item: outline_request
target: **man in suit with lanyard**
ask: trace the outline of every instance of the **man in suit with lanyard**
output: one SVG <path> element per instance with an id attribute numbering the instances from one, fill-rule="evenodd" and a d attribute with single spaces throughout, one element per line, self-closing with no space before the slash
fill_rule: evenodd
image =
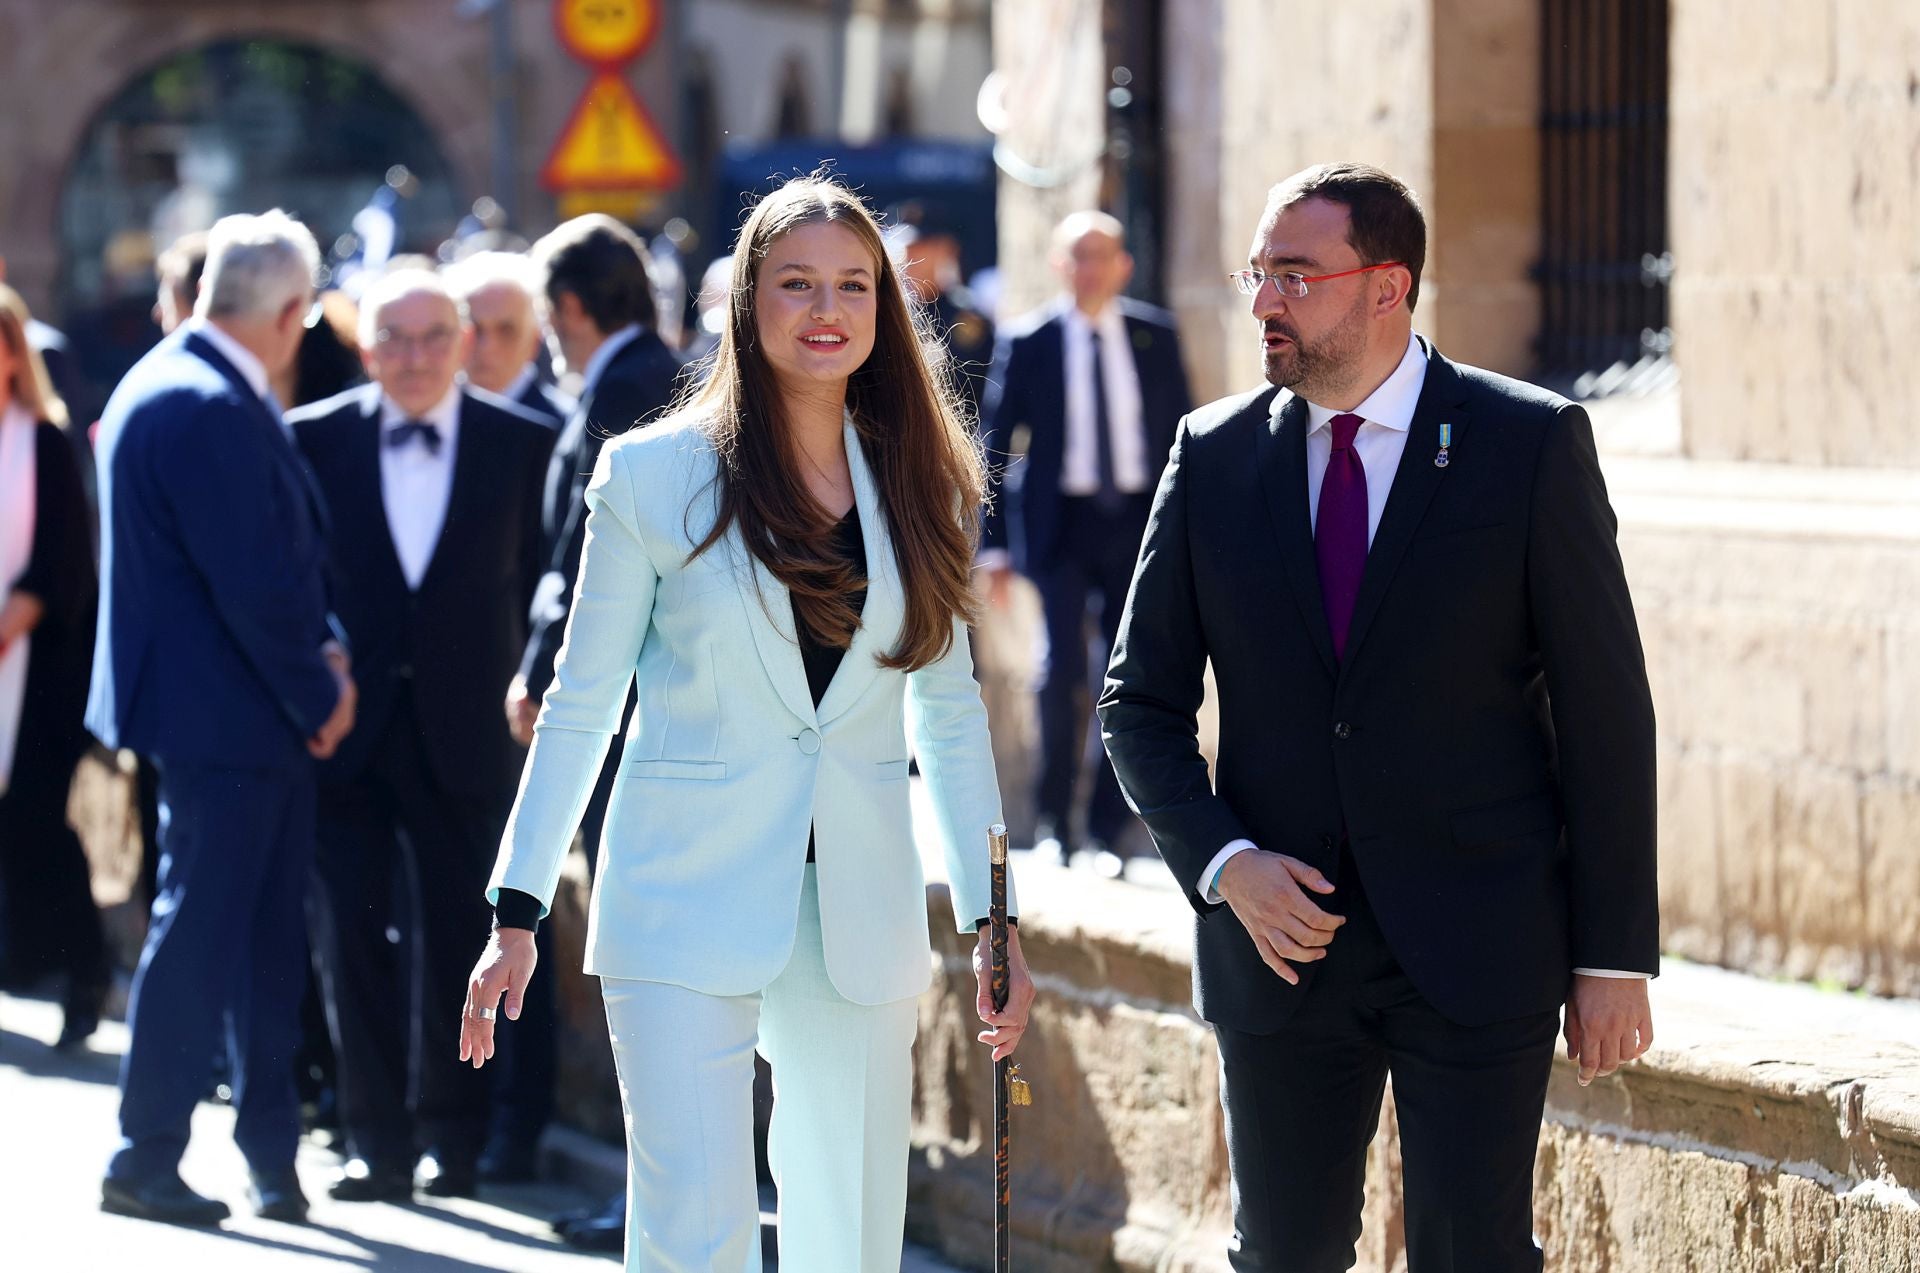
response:
<path id="1" fill-rule="evenodd" d="M 1580 407 L 1529 385 L 1451 362 L 1411 331 L 1425 251 L 1425 221 L 1411 190 L 1382 170 L 1349 163 L 1308 169 L 1274 187 L 1237 286 L 1251 296 L 1270 388 L 1217 401 L 1186 418 L 1157 496 L 1099 711 L 1120 781 L 1196 911 L 1195 1005 L 1218 1036 L 1238 1237 L 1234 1268 L 1312 1273 L 1352 1266 L 1368 1147 L 1391 1074 L 1404 1162 L 1406 1237 L 1411 1272 L 1538 1273 L 1542 1257 L 1531 1236 L 1532 1169 L 1560 1009 L 1582 1084 L 1640 1055 L 1652 1040 L 1646 981 L 1658 968 L 1653 714 L 1637 630 L 1588 419 Z M 1212 775 L 1195 742 L 1195 717 L 1209 660 L 1220 692 L 1222 729 Z"/>
<path id="2" fill-rule="evenodd" d="M 547 420 L 556 431 L 571 417 L 578 404 L 544 378 L 539 359 L 543 334 L 535 303 L 540 284 L 537 267 L 523 254 L 487 250 L 462 259 L 445 270 L 446 284 L 462 307 L 472 346 L 464 370 L 469 384 L 509 400 Z"/>
<path id="3" fill-rule="evenodd" d="M 580 376 L 578 403 L 562 430 L 550 464 L 543 516 L 549 564 L 536 595 L 532 615 L 533 633 L 506 702 L 507 715 L 515 738 L 526 745 L 564 633 L 585 532 L 585 491 L 604 441 L 666 410 L 674 393 L 680 365 L 654 329 L 654 306 L 646 248 L 635 233 L 609 216 L 593 213 L 564 223 L 535 243 L 531 257 L 541 277 L 542 317 L 558 371 Z"/>
<path id="4" fill-rule="evenodd" d="M 472 1195 L 487 1122 L 489 1082 L 457 1058 L 457 1023 L 433 1006 L 463 987 L 470 933 L 486 921 L 480 895 L 524 756 L 499 718 L 496 697 L 515 672 L 528 635 L 527 608 L 543 567 L 540 511 L 554 432 L 543 420 L 501 398 L 456 383 L 469 338 L 447 286 L 432 273 L 405 269 L 376 280 L 361 303 L 360 354 L 373 383 L 290 414 L 290 426 L 333 515 L 331 570 L 340 618 L 356 650 L 363 693 L 358 727 L 321 771 L 315 941 L 339 1071 L 340 1113 L 352 1156 L 329 1190 L 337 1201 Z M 397 962 L 385 937 L 391 927 L 411 934 L 410 947 Z M 396 869 L 404 865 L 406 914 L 392 915 Z"/>
<path id="5" fill-rule="evenodd" d="M 992 598 L 1003 605 L 1011 570 L 1031 578 L 1042 598 L 1049 652 L 1038 697 L 1042 756 L 1036 794 L 1036 846 L 1042 855 L 1065 860 L 1073 839 L 1069 824 L 1086 756 L 1091 702 L 1086 626 L 1096 606 L 1103 652 L 1111 650 L 1151 496 L 1166 461 L 1177 422 L 1192 406 L 1172 315 L 1121 296 L 1134 268 L 1118 220 L 1103 213 L 1082 211 L 1066 218 L 1054 233 L 1053 260 L 1069 294 L 1001 334 L 981 411 L 990 466 L 1006 464 L 1024 430 L 1024 458 L 991 508 L 983 529 L 982 566 L 990 571 Z M 1114 852 L 1131 820 L 1110 765 L 1096 749 L 1086 820 L 1086 857 L 1105 874 L 1118 875 L 1122 864 Z"/>
<path id="6" fill-rule="evenodd" d="M 313 854 L 314 758 L 327 759 L 353 726 L 356 692 L 326 602 L 322 511 L 268 391 L 270 375 L 291 365 L 305 330 L 320 255 L 310 233 L 283 213 L 224 218 L 214 226 L 195 319 L 140 360 L 112 396 L 101 427 L 102 601 L 86 724 L 103 743 L 151 756 L 160 773 L 162 869 L 128 1014 L 131 1042 L 121 1072 L 121 1139 L 102 1184 L 102 1209 L 120 1214 L 183 1223 L 216 1223 L 230 1214 L 225 1203 L 194 1193 L 177 1174 L 191 1121 L 227 1021 L 238 1143 L 250 1166 L 252 1204 L 263 1217 L 299 1221 L 307 1211 L 293 1168 L 300 1123 L 292 1072 L 307 954 L 302 902 Z"/>

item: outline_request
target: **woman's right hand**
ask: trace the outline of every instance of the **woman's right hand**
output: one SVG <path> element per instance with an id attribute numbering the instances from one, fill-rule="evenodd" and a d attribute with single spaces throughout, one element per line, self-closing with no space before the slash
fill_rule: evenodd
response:
<path id="1" fill-rule="evenodd" d="M 460 1039 L 460 1061 L 470 1063 L 477 1069 L 494 1056 L 494 1033 L 498 1018 L 478 1016 L 482 1008 L 499 1012 L 504 993 L 504 1016 L 516 1021 L 521 1013 L 525 992 L 538 962 L 533 930 L 517 928 L 500 928 L 493 931 L 470 976 L 466 1000 L 463 1006 Z"/>

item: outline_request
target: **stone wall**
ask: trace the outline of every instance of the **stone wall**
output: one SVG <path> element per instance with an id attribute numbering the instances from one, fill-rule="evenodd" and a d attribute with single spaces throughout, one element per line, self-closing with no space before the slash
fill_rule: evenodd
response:
<path id="1" fill-rule="evenodd" d="M 1583 1090 L 1563 1057 L 1555 1062 L 1536 1168 L 1536 1228 L 1552 1268 L 1567 1273 L 1664 1273 L 1678 1269 L 1771 1273 L 1818 1269 L 1908 1273 L 1920 1267 L 1920 1010 L 1770 984 L 1710 969 L 1673 965 L 1655 986 L 1657 1047 L 1647 1060 Z M 1046 1273 L 1224 1273 L 1231 1224 L 1213 1039 L 1184 1004 L 1188 969 L 1186 906 L 1176 898 L 1046 868 L 1022 867 L 1023 943 L 1043 996 L 1020 1055 L 1036 1104 L 1014 1113 L 1012 1234 L 1017 1266 Z M 990 1266 L 991 1069 L 976 1043 L 967 943 L 946 932 L 947 898 L 938 886 L 928 896 L 943 972 L 923 1004 L 916 1058 L 916 1136 L 909 1231 L 969 1268 Z M 1371 1157 L 1359 1269 L 1366 1273 L 1406 1271 L 1396 1123 L 1389 1098 Z"/>
<path id="2" fill-rule="evenodd" d="M 1920 361 L 1912 356 L 1920 324 L 1920 6 L 1897 0 L 1673 0 L 1670 189 L 1676 355 L 1685 375 L 1687 451 L 1696 457 L 1846 466 L 1920 468 L 1920 430 L 1914 427 L 1913 404 L 1920 399 Z"/>

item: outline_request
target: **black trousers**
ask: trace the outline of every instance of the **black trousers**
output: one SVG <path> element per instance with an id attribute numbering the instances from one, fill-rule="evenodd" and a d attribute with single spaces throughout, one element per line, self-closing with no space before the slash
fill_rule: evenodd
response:
<path id="1" fill-rule="evenodd" d="M 363 775 L 356 782 L 323 784 L 319 798 L 317 879 L 309 910 L 315 952 L 336 1059 L 340 1120 L 352 1152 L 379 1166 L 405 1166 L 419 1149 L 434 1149 L 454 1162 L 470 1164 L 478 1157 L 486 1131 L 491 1075 L 458 1061 L 458 1035 L 467 977 L 488 931 L 490 912 L 483 894 L 505 816 L 498 799 L 444 789 L 429 770 L 409 694 L 402 694 Z M 389 939 L 390 928 L 404 935 L 399 946 Z"/>
<path id="2" fill-rule="evenodd" d="M 1092 497 L 1063 497 L 1059 539 L 1051 562 L 1038 569 L 1034 581 L 1041 595 L 1049 652 L 1037 694 L 1040 720 L 1041 770 L 1035 795 L 1036 819 L 1066 840 L 1079 777 L 1090 762 L 1093 776 L 1086 821 L 1087 837 L 1114 845 L 1132 818 L 1109 760 L 1090 730 L 1096 671 L 1102 678 L 1114 644 L 1151 503 L 1150 494 L 1127 495 L 1114 511 L 1102 511 Z M 1087 624 L 1097 604 L 1100 660 L 1096 669 L 1089 666 Z"/>
<path id="3" fill-rule="evenodd" d="M 1368 1146 L 1377 1128 L 1386 1078 L 1392 1076 L 1403 1161 L 1409 1273 L 1539 1273 L 1543 1259 L 1531 1236 L 1533 1166 L 1559 1017 L 1551 1011 L 1475 1028 L 1457 1025 L 1434 1011 L 1409 981 L 1388 948 L 1349 861 L 1343 863 L 1336 907 L 1347 915 L 1296 1014 L 1274 1035 L 1255 1035 L 1218 1026 L 1236 1233 L 1230 1264 L 1242 1273 L 1324 1273 L 1350 1269 L 1356 1261 Z"/>
<path id="4" fill-rule="evenodd" d="M 42 755 L 23 734 L 9 788 L 0 799 L 0 943 L 5 952 L 4 980 L 25 987 L 54 972 L 65 973 L 68 1005 L 95 1007 L 108 986 L 110 969 L 101 920 L 91 892 L 89 862 L 66 814 L 74 765 Z"/>

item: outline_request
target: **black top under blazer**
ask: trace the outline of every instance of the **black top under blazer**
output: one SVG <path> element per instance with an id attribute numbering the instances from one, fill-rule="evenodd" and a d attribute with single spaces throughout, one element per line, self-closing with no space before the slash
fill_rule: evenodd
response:
<path id="1" fill-rule="evenodd" d="M 1157 496 L 1098 713 L 1120 782 L 1197 911 L 1196 1004 L 1205 1019 L 1254 1033 L 1278 1029 L 1314 978 L 1309 963 L 1296 990 L 1267 969 L 1232 911 L 1204 902 L 1202 872 L 1234 838 L 1302 859 L 1337 881 L 1343 832 L 1389 946 L 1420 992 L 1446 1017 L 1469 1026 L 1553 1009 L 1564 1000 L 1573 967 L 1657 971 L 1654 722 L 1642 651 L 1589 421 L 1582 408 L 1533 386 L 1453 363 L 1430 349 L 1427 376 L 1396 478 L 1367 559 L 1344 661 L 1336 661 L 1323 607 L 1307 506 L 1306 403 L 1296 398 L 1272 419 L 1273 388 L 1216 401 L 1185 419 Z M 1218 686 L 1221 737 L 1212 778 L 1196 744 L 1194 721 L 1209 660 Z M 1436 466 L 1441 424 L 1452 425 L 1448 465 Z"/>
<path id="2" fill-rule="evenodd" d="M 432 773 L 445 788 L 496 803 L 511 796 L 525 755 L 508 733 L 501 705 L 528 638 L 528 607 L 544 563 L 540 509 L 555 432 L 546 422 L 505 399 L 470 388 L 462 389 L 453 477 L 444 527 L 417 592 L 409 590 L 392 542 L 381 489 L 380 389 L 369 385 L 289 414 L 289 425 L 331 513 L 328 566 L 335 611 L 350 641 L 359 696 L 355 727 L 321 770 L 322 781 L 350 782 L 363 771 L 403 685 L 409 687 Z"/>

